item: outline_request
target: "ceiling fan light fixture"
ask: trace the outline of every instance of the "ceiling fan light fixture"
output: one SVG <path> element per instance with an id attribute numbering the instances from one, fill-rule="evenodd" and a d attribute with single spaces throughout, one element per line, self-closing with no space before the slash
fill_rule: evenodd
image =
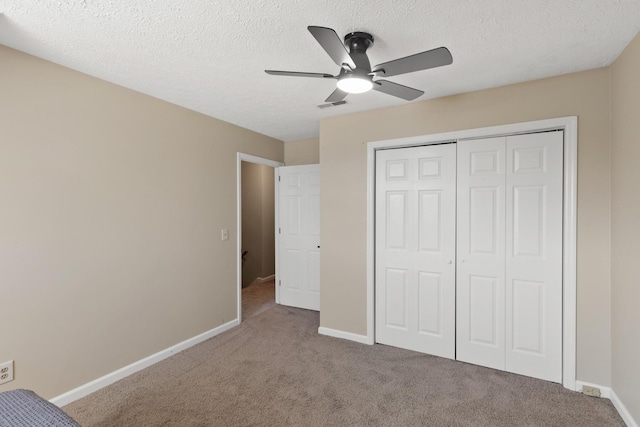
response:
<path id="1" fill-rule="evenodd" d="M 355 74 L 348 74 L 339 79 L 337 83 L 337 87 L 341 90 L 348 93 L 353 94 L 358 94 L 366 92 L 373 88 L 373 83 L 370 77 L 366 76 L 362 76 Z"/>
<path id="2" fill-rule="evenodd" d="M 265 70 L 268 75 L 337 79 L 337 87 L 324 102 L 331 104 L 342 101 L 350 94 L 359 94 L 372 90 L 393 96 L 408 101 L 412 101 L 423 95 L 423 91 L 385 80 L 379 79 L 373 81 L 374 77 L 388 77 L 420 71 L 452 64 L 453 59 L 449 50 L 445 46 L 390 61 L 371 67 L 366 51 L 373 45 L 374 40 L 371 34 L 364 32 L 353 32 L 346 35 L 343 41 L 332 28 L 313 26 L 308 26 L 307 29 L 333 61 L 340 67 L 338 75 L 323 73 Z"/>

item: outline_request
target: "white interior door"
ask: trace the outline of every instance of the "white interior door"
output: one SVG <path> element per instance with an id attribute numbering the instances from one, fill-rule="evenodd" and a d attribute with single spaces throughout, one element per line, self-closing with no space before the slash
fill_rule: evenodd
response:
<path id="1" fill-rule="evenodd" d="M 443 144 L 430 146 L 378 151 L 376 155 L 376 296 L 376 342 L 450 358 L 455 358 L 455 144 Z"/>
<path id="2" fill-rule="evenodd" d="M 506 370 L 512 372 L 556 382 L 562 382 L 562 223 L 563 131 L 508 136 L 506 146 L 507 159 L 506 174 L 506 232 Z"/>
<path id="3" fill-rule="evenodd" d="M 505 366 L 505 153 L 506 137 L 460 141 L 457 144 L 457 266 L 457 325 L 456 352 L 458 360 L 504 370 Z"/>
<path id="4" fill-rule="evenodd" d="M 312 310 L 320 310 L 320 165 L 312 165 L 281 167 L 276 170 L 279 176 L 278 188 L 279 192 L 279 252 L 277 278 L 280 304 Z"/>

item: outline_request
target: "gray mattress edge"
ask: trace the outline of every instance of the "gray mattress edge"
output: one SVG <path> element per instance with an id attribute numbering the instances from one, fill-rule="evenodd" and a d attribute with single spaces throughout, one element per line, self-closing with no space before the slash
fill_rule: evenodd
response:
<path id="1" fill-rule="evenodd" d="M 81 427 L 74 420 L 55 405 L 42 398 L 32 391 L 21 389 L 17 389 L 3 392 L 0 392 L 0 427 Z"/>

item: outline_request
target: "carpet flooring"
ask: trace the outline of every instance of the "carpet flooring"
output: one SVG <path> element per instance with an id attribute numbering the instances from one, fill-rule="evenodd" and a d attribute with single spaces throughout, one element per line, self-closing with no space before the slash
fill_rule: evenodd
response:
<path id="1" fill-rule="evenodd" d="M 242 319 L 245 320 L 261 313 L 275 306 L 275 279 L 271 279 L 271 280 L 261 283 L 260 282 L 254 283 L 242 289 Z"/>
<path id="2" fill-rule="evenodd" d="M 259 314 L 248 318 L 239 326 L 115 383 L 65 407 L 65 411 L 85 427 L 134 426 L 418 426 L 625 426 L 609 400 L 594 398 L 570 391 L 557 384 L 382 345 L 369 346 L 339 339 L 318 335 L 319 315 L 315 312 L 277 305 Z"/>

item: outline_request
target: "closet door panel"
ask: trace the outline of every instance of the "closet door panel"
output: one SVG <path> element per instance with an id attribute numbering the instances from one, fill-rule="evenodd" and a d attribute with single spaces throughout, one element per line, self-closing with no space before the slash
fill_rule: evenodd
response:
<path id="1" fill-rule="evenodd" d="M 455 146 L 450 144 L 400 149 L 384 150 L 376 153 L 376 275 L 375 280 L 376 298 L 376 342 L 450 358 L 455 357 Z"/>
<path id="2" fill-rule="evenodd" d="M 558 131 L 507 137 L 507 202 L 506 293 L 506 370 L 512 372 L 557 382 L 562 382 L 562 219 L 563 132 Z"/>
<path id="3" fill-rule="evenodd" d="M 505 362 L 505 216 L 505 151 L 506 137 L 488 139 L 459 141 L 457 146 L 457 321 L 456 356 L 458 360 L 504 370 Z"/>

